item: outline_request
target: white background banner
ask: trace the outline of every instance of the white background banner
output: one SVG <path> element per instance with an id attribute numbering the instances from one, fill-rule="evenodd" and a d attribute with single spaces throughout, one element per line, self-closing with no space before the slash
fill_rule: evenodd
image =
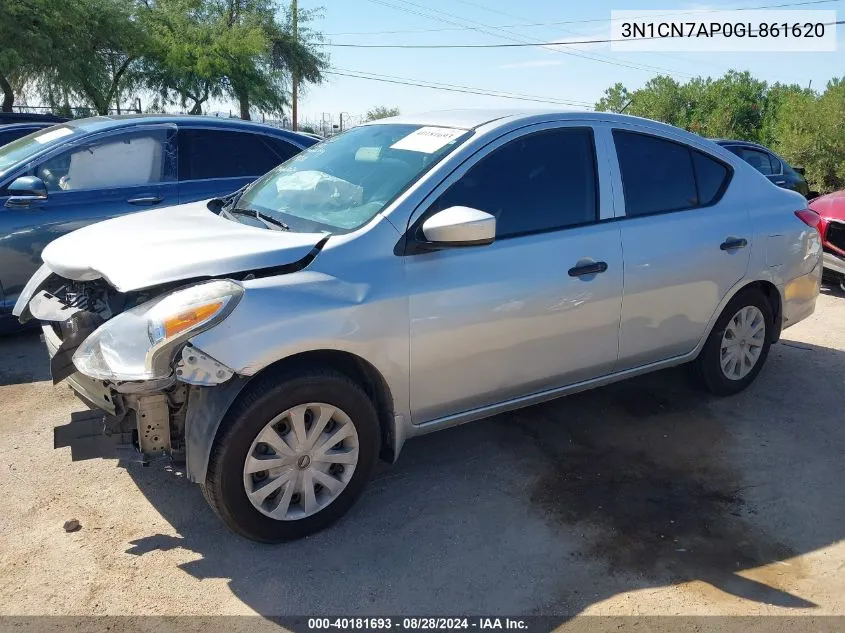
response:
<path id="1" fill-rule="evenodd" d="M 667 52 L 823 52 L 836 50 L 837 20 L 836 10 L 776 10 L 684 11 L 666 10 L 616 10 L 611 12 L 611 51 L 618 52 L 656 51 Z"/>

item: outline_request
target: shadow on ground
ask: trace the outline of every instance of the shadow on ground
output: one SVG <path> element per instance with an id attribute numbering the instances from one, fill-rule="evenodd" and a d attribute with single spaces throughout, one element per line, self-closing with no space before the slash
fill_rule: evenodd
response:
<path id="1" fill-rule="evenodd" d="M 51 380 L 48 354 L 40 340 L 40 330 L 30 330 L 22 332 L 0 335 L 0 349 L 2 353 L 0 357 L 0 386 L 14 385 L 46 380 Z"/>
<path id="2" fill-rule="evenodd" d="M 772 348 L 768 365 L 750 390 L 730 399 L 714 399 L 690 387 L 682 370 L 663 372 L 410 441 L 396 466 L 382 468 L 357 506 L 337 526 L 310 538 L 279 546 L 257 545 L 230 534 L 206 506 L 198 488 L 176 473 L 130 467 L 138 487 L 182 536 L 151 535 L 128 544 L 128 552 L 137 556 L 178 547 L 195 552 L 199 557 L 181 568 L 195 578 L 225 578 L 237 598 L 262 615 L 345 614 L 573 614 L 621 592 L 698 580 L 719 590 L 704 594 L 705 602 L 730 594 L 754 603 L 811 611 L 816 605 L 794 589 L 808 571 L 796 557 L 845 539 L 845 485 L 840 474 L 845 442 L 840 407 L 824 394 L 841 393 L 841 376 L 828 370 L 845 366 L 845 354 L 835 349 L 785 342 Z"/>

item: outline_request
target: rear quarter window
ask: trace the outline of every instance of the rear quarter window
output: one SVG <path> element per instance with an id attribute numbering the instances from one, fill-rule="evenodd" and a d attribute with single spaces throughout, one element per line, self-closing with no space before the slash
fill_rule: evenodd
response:
<path id="1" fill-rule="evenodd" d="M 698 192 L 699 204 L 705 206 L 714 203 L 723 193 L 730 179 L 730 170 L 725 164 L 696 150 L 691 150 Z"/>

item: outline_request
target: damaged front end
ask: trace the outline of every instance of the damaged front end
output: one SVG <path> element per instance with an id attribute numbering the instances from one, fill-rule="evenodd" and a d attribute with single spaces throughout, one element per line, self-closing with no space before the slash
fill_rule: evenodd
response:
<path id="1" fill-rule="evenodd" d="M 88 281 L 72 281 L 51 273 L 46 265 L 35 275 L 22 294 L 14 312 L 23 321 L 37 319 L 42 322 L 44 337 L 51 359 L 51 372 L 55 384 L 65 379 L 74 391 L 86 404 L 107 413 L 102 422 L 102 432 L 119 445 L 134 445 L 143 463 L 165 455 L 184 462 L 186 450 L 186 425 L 188 402 L 196 388 L 219 385 L 232 379 L 235 372 L 188 343 L 188 339 L 220 323 L 231 313 L 243 295 L 243 286 L 232 280 L 211 280 L 186 285 L 172 284 L 121 294 L 101 278 Z M 90 423 L 84 435 L 91 436 Z"/>

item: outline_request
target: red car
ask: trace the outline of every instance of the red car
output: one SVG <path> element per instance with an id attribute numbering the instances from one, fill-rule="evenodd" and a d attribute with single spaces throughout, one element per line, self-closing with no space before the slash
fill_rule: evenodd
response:
<path id="1" fill-rule="evenodd" d="M 845 189 L 816 198 L 809 203 L 809 207 L 821 217 L 817 227 L 821 235 L 824 249 L 823 262 L 825 276 L 835 280 L 845 293 Z"/>

